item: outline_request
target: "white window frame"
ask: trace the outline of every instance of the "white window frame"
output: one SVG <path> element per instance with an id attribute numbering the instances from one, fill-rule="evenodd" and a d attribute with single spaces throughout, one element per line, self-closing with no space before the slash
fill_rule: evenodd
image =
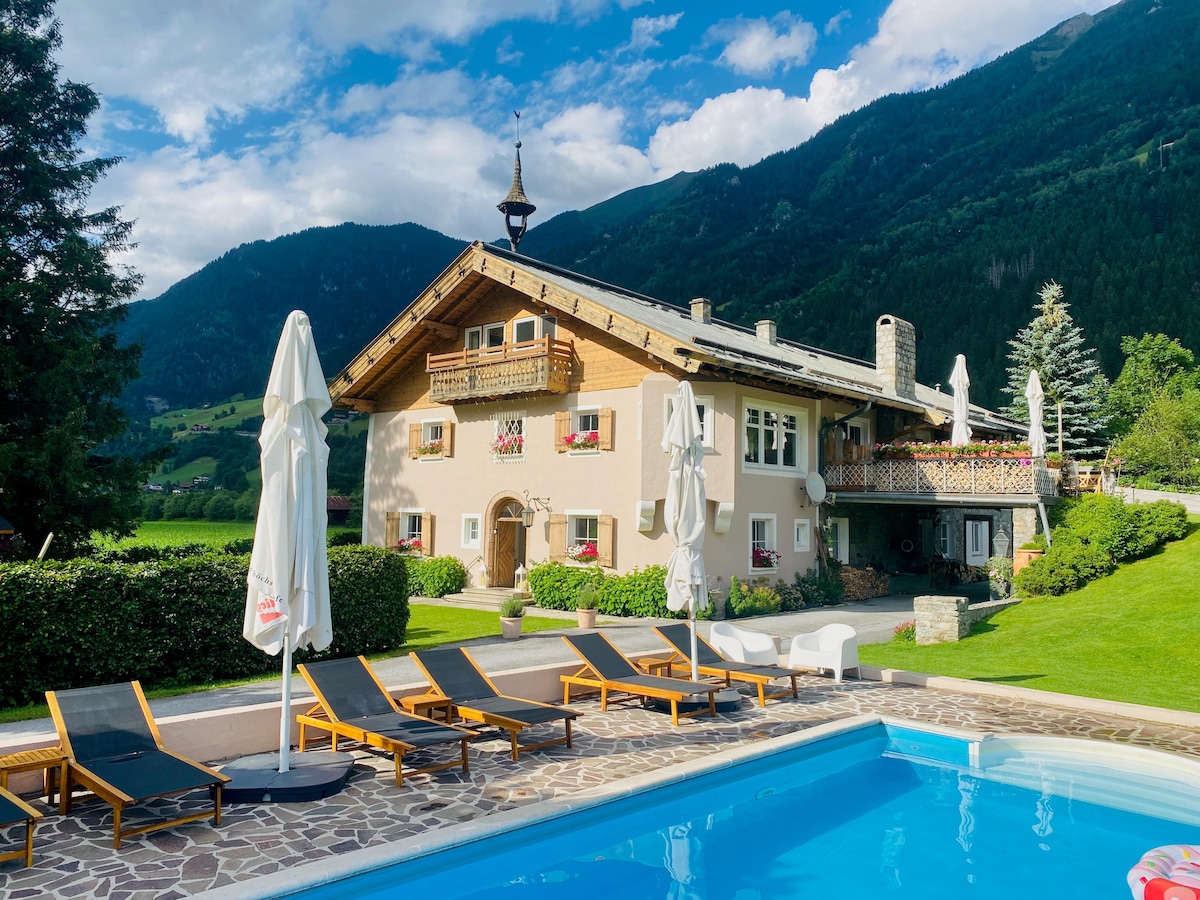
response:
<path id="1" fill-rule="evenodd" d="M 424 537 L 422 533 L 422 525 L 423 517 L 426 511 L 424 508 L 406 508 L 400 510 L 399 539 L 409 540 L 415 538 L 420 539 L 424 546 Z M 416 525 L 415 532 L 411 527 L 414 521 Z"/>
<path id="2" fill-rule="evenodd" d="M 483 349 L 483 326 L 475 326 L 464 329 L 464 349 L 471 350 L 479 350 Z M 471 347 L 471 339 L 473 335 L 476 339 L 476 347 Z"/>
<path id="3" fill-rule="evenodd" d="M 493 440 L 500 434 L 502 423 L 519 421 L 520 425 L 519 433 L 523 436 L 522 451 L 518 454 L 500 454 L 493 451 L 492 456 L 494 462 L 503 463 L 509 463 L 524 462 L 526 458 L 528 447 L 527 419 L 525 410 L 493 413 L 491 417 L 493 425 Z"/>
<path id="4" fill-rule="evenodd" d="M 831 517 L 828 521 L 830 537 L 830 543 L 829 552 L 844 565 L 848 565 L 850 560 L 849 546 L 850 542 L 849 518 L 835 518 Z"/>
<path id="5" fill-rule="evenodd" d="M 485 324 L 482 329 L 481 349 L 486 350 L 493 349 L 505 343 L 505 321 Z M 500 340 L 498 344 L 489 344 L 490 334 L 499 328 Z"/>
<path id="6" fill-rule="evenodd" d="M 988 558 L 990 557 L 992 533 L 992 522 L 989 518 L 977 517 L 964 518 L 964 547 L 963 560 L 967 565 L 986 566 Z M 976 547 L 975 562 L 972 561 L 972 531 L 979 526 L 983 527 L 985 537 L 981 547 Z"/>
<path id="7" fill-rule="evenodd" d="M 597 509 L 569 509 L 564 512 L 567 521 L 564 553 L 567 548 L 590 540 L 599 548 L 599 520 L 603 512 Z M 577 523 L 581 520 L 594 520 L 596 527 L 596 538 L 586 538 L 582 540 L 577 537 Z M 565 560 L 567 564 L 590 565 L 594 563 L 577 563 L 568 556 Z"/>
<path id="8" fill-rule="evenodd" d="M 772 567 L 758 567 L 754 565 L 754 550 L 759 548 L 755 539 L 755 523 L 762 523 L 764 527 L 764 535 L 761 549 L 779 552 L 776 523 L 777 516 L 773 513 L 750 513 L 748 519 L 749 526 L 748 533 L 749 542 L 748 555 L 749 570 L 751 574 L 777 573 L 779 566 L 778 560 Z"/>
<path id="9" fill-rule="evenodd" d="M 535 316 L 524 316 L 513 320 L 512 326 L 513 344 L 524 343 L 538 340 L 538 318 Z M 517 335 L 517 331 L 518 327 L 527 323 L 532 327 L 532 337 L 524 341 L 520 340 Z"/>
<path id="10" fill-rule="evenodd" d="M 437 431 L 438 439 L 442 440 L 444 446 L 444 419 L 443 418 L 421 420 L 421 443 L 436 439 L 432 436 L 435 428 Z M 419 455 L 418 462 L 422 464 L 444 462 L 444 455 L 433 456 L 425 455 Z"/>
<path id="11" fill-rule="evenodd" d="M 949 559 L 954 558 L 954 550 L 953 533 L 948 522 L 938 522 L 934 528 L 934 543 L 936 551 L 945 559 Z"/>
<path id="12" fill-rule="evenodd" d="M 740 454 L 743 473 L 753 473 L 798 478 L 807 477 L 809 464 L 808 448 L 809 438 L 808 410 L 801 408 L 788 407 L 777 403 L 749 398 L 743 398 L 739 427 Z M 772 413 L 779 417 L 779 424 L 775 427 L 778 434 L 783 435 L 785 431 L 782 426 L 784 416 L 792 416 L 796 419 L 795 442 L 795 466 L 785 466 L 783 462 L 784 452 L 782 439 L 779 444 L 778 453 L 779 461 L 773 464 L 760 461 L 765 456 L 765 441 L 760 437 L 768 431 L 764 420 L 767 413 Z M 759 451 L 760 462 L 754 462 L 746 460 L 748 416 L 748 410 L 758 411 L 760 421 L 757 425 L 760 434 Z"/>
<path id="13" fill-rule="evenodd" d="M 715 451 L 715 397 L 711 395 L 696 395 L 695 399 L 697 407 L 702 407 L 704 411 L 702 422 L 702 445 L 706 452 Z M 672 393 L 664 396 L 664 424 L 669 420 L 674 408 L 674 402 L 679 395 Z"/>
<path id="14" fill-rule="evenodd" d="M 812 523 L 810 519 L 804 518 L 798 518 L 794 520 L 794 552 L 811 552 L 811 541 Z"/>
<path id="15" fill-rule="evenodd" d="M 576 433 L 582 430 L 579 420 L 582 415 L 597 415 L 597 434 L 599 430 L 599 419 L 600 406 L 588 406 L 570 408 L 571 424 L 571 433 Z M 596 448 L 571 450 L 566 451 L 568 456 L 598 456 L 601 452 L 598 445 Z"/>
<path id="16" fill-rule="evenodd" d="M 855 446 L 874 446 L 871 439 L 870 420 L 865 417 L 861 417 L 852 419 L 845 423 L 846 429 L 846 435 L 848 439 L 852 439 L 851 428 L 856 428 L 860 429 L 862 439 L 861 443 L 856 441 Z"/>
<path id="17" fill-rule="evenodd" d="M 462 549 L 481 549 L 482 543 L 482 515 L 478 513 L 462 514 L 462 523 L 460 531 Z M 474 525 L 474 539 L 470 535 L 470 525 Z"/>

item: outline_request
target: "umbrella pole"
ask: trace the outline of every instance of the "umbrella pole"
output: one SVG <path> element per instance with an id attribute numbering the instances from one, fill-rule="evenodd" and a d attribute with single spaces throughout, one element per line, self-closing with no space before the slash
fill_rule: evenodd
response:
<path id="1" fill-rule="evenodd" d="M 289 772 L 290 742 L 290 711 L 292 654 L 289 636 L 286 632 L 283 637 L 282 690 L 280 731 L 279 772 L 283 774 Z"/>
<path id="2" fill-rule="evenodd" d="M 698 665 L 698 640 L 696 632 L 696 620 L 695 616 L 696 594 L 694 586 L 692 589 L 693 596 L 692 601 L 689 605 L 689 618 L 691 626 L 691 670 L 692 680 L 695 682 L 699 680 Z"/>

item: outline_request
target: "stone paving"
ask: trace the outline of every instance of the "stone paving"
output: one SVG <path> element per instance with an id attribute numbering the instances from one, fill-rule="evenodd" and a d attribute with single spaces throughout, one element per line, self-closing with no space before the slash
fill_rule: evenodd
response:
<path id="1" fill-rule="evenodd" d="M 1200 733 L 1192 729 L 1047 705 L 1030 696 L 996 697 L 870 681 L 850 681 L 839 685 L 826 678 L 805 676 L 799 700 L 771 701 L 764 710 L 747 700 L 733 713 L 685 720 L 674 729 L 667 714 L 621 705 L 601 714 L 594 700 L 572 705 L 584 714 L 577 722 L 575 746 L 530 752 L 514 763 L 507 755 L 508 739 L 489 735 L 473 744 L 470 773 L 454 770 L 406 779 L 404 789 L 395 788 L 390 761 L 362 751 L 348 787 L 334 797 L 314 803 L 226 806 L 218 828 L 205 821 L 128 839 L 119 851 L 111 849 L 111 809 L 98 801 L 78 802 L 71 817 L 58 817 L 40 798 L 34 804 L 47 813 L 36 832 L 34 868 L 24 869 L 16 861 L 0 865 L 0 898 L 103 897 L 115 900 L 173 900 L 282 869 L 389 842 L 495 812 L 582 790 L 706 755 L 716 746 L 747 744 L 855 714 L 872 713 L 982 731 L 1053 734 L 1129 743 L 1200 758 Z M 158 801 L 127 812 L 126 824 L 133 824 L 137 816 L 179 809 L 180 802 Z M 11 843 L 20 839 L 21 831 L 9 828 L 3 838 Z M 419 765 L 422 757 L 412 754 L 408 759 Z"/>

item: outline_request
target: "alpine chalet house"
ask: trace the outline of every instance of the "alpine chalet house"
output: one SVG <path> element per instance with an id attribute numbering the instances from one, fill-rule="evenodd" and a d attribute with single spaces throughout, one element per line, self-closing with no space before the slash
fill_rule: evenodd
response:
<path id="1" fill-rule="evenodd" d="M 1055 490 L 1041 459 L 881 459 L 871 453 L 877 441 L 945 440 L 949 435 L 953 396 L 915 382 L 914 326 L 889 314 L 877 320 L 875 365 L 778 339 L 774 322 L 764 320 L 751 330 L 716 321 L 709 299 L 697 299 L 685 310 L 479 242 L 471 245 L 330 383 L 334 405 L 370 413 L 364 496 L 364 543 L 459 557 L 477 585 L 513 586 L 518 566 L 545 559 L 598 565 L 620 572 L 666 561 L 673 547 L 662 522 L 670 456 L 660 447 L 664 424 L 681 379 L 692 383 L 703 425 L 707 499 L 706 568 L 710 576 L 790 578 L 816 566 L 822 525 L 829 554 L 850 565 L 912 571 L 936 554 L 976 564 L 1033 536 L 1039 504 L 1052 499 Z M 968 420 L 976 441 L 1024 436 L 1024 427 L 972 405 Z M 823 473 L 831 497 L 815 505 L 805 483 L 810 473 Z"/>

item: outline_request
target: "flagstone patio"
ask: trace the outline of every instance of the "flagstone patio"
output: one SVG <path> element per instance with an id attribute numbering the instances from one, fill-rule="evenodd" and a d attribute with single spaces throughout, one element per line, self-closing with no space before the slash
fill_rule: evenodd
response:
<path id="1" fill-rule="evenodd" d="M 626 778 L 706 755 L 718 744 L 724 747 L 750 743 L 852 715 L 870 713 L 983 731 L 1050 734 L 1122 742 L 1200 758 L 1200 729 L 1044 704 L 1032 690 L 1011 698 L 871 681 L 849 681 L 839 685 L 827 679 L 805 676 L 799 700 L 774 701 L 764 709 L 746 702 L 739 711 L 715 718 L 688 719 L 672 729 L 668 715 L 629 706 L 600 713 L 596 702 L 580 702 L 575 746 L 527 753 L 516 763 L 507 756 L 507 740 L 489 737 L 474 744 L 469 775 L 456 770 L 411 778 L 401 790 L 393 784 L 390 761 L 360 751 L 354 776 L 344 791 L 321 802 L 226 806 L 219 828 L 206 821 L 127 840 L 119 852 L 111 848 L 111 811 L 104 803 L 79 802 L 71 816 L 59 817 L 40 800 L 34 804 L 47 813 L 37 831 L 33 869 L 9 862 L 0 867 L 0 898 L 103 897 L 115 900 L 170 900 L 306 863 L 397 840 L 448 825 Z M 4 836 L 11 842 L 20 838 L 16 828 Z"/>

